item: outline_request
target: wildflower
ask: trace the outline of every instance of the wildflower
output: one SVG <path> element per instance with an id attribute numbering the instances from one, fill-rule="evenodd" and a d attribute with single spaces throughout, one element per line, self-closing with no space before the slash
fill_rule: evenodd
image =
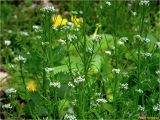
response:
<path id="1" fill-rule="evenodd" d="M 11 44 L 11 41 L 9 40 L 5 40 L 4 43 L 7 47 L 8 46 Z"/>
<path id="2" fill-rule="evenodd" d="M 92 41 L 95 42 L 99 42 L 101 38 L 101 36 L 99 35 L 94 34 L 92 37 Z"/>
<path id="3" fill-rule="evenodd" d="M 37 90 L 37 86 L 34 81 L 29 81 L 27 84 L 27 89 L 30 91 L 35 92 Z"/>
<path id="4" fill-rule="evenodd" d="M 9 33 L 10 33 L 14 32 L 11 30 L 6 31 Z"/>
<path id="5" fill-rule="evenodd" d="M 140 5 L 141 5 L 144 6 L 142 5 L 149 6 L 149 0 L 141 0 L 139 4 Z"/>
<path id="6" fill-rule="evenodd" d="M 108 101 L 106 99 L 102 98 L 98 99 L 95 101 L 98 103 L 106 103 Z"/>
<path id="7" fill-rule="evenodd" d="M 67 25 L 68 20 L 63 18 L 62 17 L 61 15 L 57 15 L 57 16 L 52 17 L 53 25 L 55 27 L 64 26 L 62 25 Z"/>
<path id="8" fill-rule="evenodd" d="M 137 14 L 136 12 L 131 11 L 131 12 L 133 15 L 134 16 L 138 15 Z"/>
<path id="9" fill-rule="evenodd" d="M 160 75 L 160 70 L 157 70 L 155 73 L 158 75 L 159 73 Z"/>
<path id="10" fill-rule="evenodd" d="M 26 62 L 26 58 L 22 57 L 24 56 L 19 55 L 19 56 L 13 59 L 16 61 L 21 61 L 25 63 Z"/>
<path id="11" fill-rule="evenodd" d="M 140 53 L 145 57 L 151 57 L 153 55 L 150 53 Z"/>
<path id="12" fill-rule="evenodd" d="M 40 9 L 42 10 L 40 11 L 49 13 L 52 12 L 57 12 L 58 10 L 53 7 L 55 6 L 48 6 Z"/>
<path id="13" fill-rule="evenodd" d="M 124 42 L 120 41 L 118 41 L 119 46 L 120 45 L 124 45 Z"/>
<path id="14" fill-rule="evenodd" d="M 53 68 L 49 68 L 48 67 L 44 68 L 45 70 L 45 72 L 49 73 L 53 71 L 55 69 Z"/>
<path id="15" fill-rule="evenodd" d="M 61 45 L 65 45 L 66 43 L 66 41 L 61 39 L 58 40 L 58 41 Z"/>
<path id="16" fill-rule="evenodd" d="M 93 49 L 89 47 L 88 46 L 87 51 L 88 53 L 92 54 L 93 53 Z"/>
<path id="17" fill-rule="evenodd" d="M 153 111 L 160 111 L 160 104 L 158 104 L 156 105 L 153 106 Z"/>
<path id="18" fill-rule="evenodd" d="M 41 42 L 42 46 L 47 45 L 49 45 L 49 42 Z"/>
<path id="19" fill-rule="evenodd" d="M 60 88 L 61 87 L 61 83 L 59 82 L 50 82 L 49 86 L 51 87 Z"/>
<path id="20" fill-rule="evenodd" d="M 150 39 L 148 38 L 142 38 L 142 42 L 149 43 L 150 41 Z"/>
<path id="21" fill-rule="evenodd" d="M 16 93 L 16 90 L 13 88 L 8 88 L 10 89 L 6 89 L 5 91 L 7 94 Z"/>
<path id="22" fill-rule="evenodd" d="M 127 42 L 128 40 L 128 38 L 126 37 L 121 37 L 119 40 L 122 42 Z"/>
<path id="23" fill-rule="evenodd" d="M 111 55 L 111 51 L 105 51 L 106 54 Z"/>
<path id="24" fill-rule="evenodd" d="M 136 89 L 136 92 L 141 93 L 143 93 L 143 90 L 139 89 Z"/>
<path id="25" fill-rule="evenodd" d="M 140 111 L 144 111 L 146 109 L 140 105 L 138 105 L 138 110 Z"/>
<path id="26" fill-rule="evenodd" d="M 155 43 L 159 50 L 160 48 L 160 42 L 157 42 Z"/>
<path id="27" fill-rule="evenodd" d="M 133 36 L 135 41 L 136 40 L 142 41 L 142 37 L 139 35 L 135 35 Z"/>
<path id="28" fill-rule="evenodd" d="M 75 16 L 71 16 L 71 20 L 74 24 L 76 27 L 80 27 L 80 25 L 83 21 L 83 18 L 82 17 L 78 18 Z"/>
<path id="29" fill-rule="evenodd" d="M 12 107 L 10 103 L 2 105 L 2 108 L 11 109 Z"/>
<path id="30" fill-rule="evenodd" d="M 64 120 L 77 120 L 75 116 L 76 115 L 71 114 L 67 114 L 64 116 Z"/>
<path id="31" fill-rule="evenodd" d="M 85 81 L 84 76 L 80 76 L 75 79 L 74 80 L 75 83 L 78 84 Z"/>
<path id="32" fill-rule="evenodd" d="M 127 83 L 123 84 L 124 83 L 121 84 L 120 82 L 120 87 L 123 89 L 127 90 L 128 88 L 128 84 Z"/>
<path id="33" fill-rule="evenodd" d="M 107 1 L 105 2 L 107 6 L 111 6 L 111 2 Z"/>
<path id="34" fill-rule="evenodd" d="M 119 74 L 120 73 L 120 69 L 117 69 L 113 68 L 112 71 L 113 72 L 117 74 Z"/>
<path id="35" fill-rule="evenodd" d="M 28 32 L 22 31 L 20 31 L 20 35 L 25 36 L 29 36 Z"/>
<path id="36" fill-rule="evenodd" d="M 70 82 L 68 82 L 68 86 L 72 87 L 72 88 L 76 87 Z"/>
<path id="37" fill-rule="evenodd" d="M 69 39 L 70 42 L 72 42 L 78 39 L 76 35 L 72 34 L 74 35 L 69 35 L 68 39 Z"/>

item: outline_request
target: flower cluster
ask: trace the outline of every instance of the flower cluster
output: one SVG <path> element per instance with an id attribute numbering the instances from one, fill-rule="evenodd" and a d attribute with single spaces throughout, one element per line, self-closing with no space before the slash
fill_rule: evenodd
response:
<path id="1" fill-rule="evenodd" d="M 160 113 L 160 104 L 155 105 L 153 107 L 153 111 L 159 111 Z"/>
<path id="2" fill-rule="evenodd" d="M 11 109 L 12 107 L 10 103 L 2 105 L 2 108 Z"/>
<path id="3" fill-rule="evenodd" d="M 19 55 L 19 56 L 14 58 L 14 61 L 22 61 L 24 64 L 26 62 L 26 58 L 22 57 L 24 56 Z"/>
<path id="4" fill-rule="evenodd" d="M 103 98 L 100 98 L 96 100 L 97 103 L 102 104 L 107 102 L 107 100 Z"/>
<path id="5" fill-rule="evenodd" d="M 57 12 L 58 10 L 53 7 L 55 6 L 48 6 L 40 9 L 42 10 L 40 11 L 49 13 L 52 12 Z"/>
<path id="6" fill-rule="evenodd" d="M 113 72 L 117 74 L 121 73 L 120 72 L 120 69 L 113 68 L 112 71 Z"/>
<path id="7" fill-rule="evenodd" d="M 68 86 L 72 87 L 72 88 L 76 87 L 70 82 L 68 82 Z"/>
<path id="8" fill-rule="evenodd" d="M 143 90 L 139 89 L 134 90 L 139 93 L 143 93 Z"/>
<path id="9" fill-rule="evenodd" d="M 60 88 L 61 87 L 61 83 L 59 82 L 50 82 L 49 86 L 51 87 Z"/>
<path id="10" fill-rule="evenodd" d="M 85 81 L 85 80 L 84 76 L 80 76 L 76 78 L 75 77 L 74 81 L 77 85 L 78 84 Z"/>
<path id="11" fill-rule="evenodd" d="M 8 46 L 11 44 L 11 41 L 9 40 L 5 40 L 4 43 L 7 47 Z"/>
<path id="12" fill-rule="evenodd" d="M 75 115 L 71 114 L 67 114 L 64 116 L 64 120 L 77 120 Z"/>
<path id="13" fill-rule="evenodd" d="M 14 93 L 16 93 L 16 89 L 12 88 L 8 88 L 10 89 L 6 89 L 5 92 L 5 93 L 9 94 Z"/>
<path id="14" fill-rule="evenodd" d="M 144 111 L 146 109 L 140 105 L 138 105 L 138 110 L 140 111 Z"/>
<path id="15" fill-rule="evenodd" d="M 144 6 L 142 5 L 149 6 L 149 0 L 141 0 L 139 4 L 140 5 L 141 5 Z"/>
<path id="16" fill-rule="evenodd" d="M 121 84 L 120 82 L 120 88 L 123 89 L 127 90 L 128 88 L 128 84 L 127 83 L 123 84 L 124 83 Z"/>

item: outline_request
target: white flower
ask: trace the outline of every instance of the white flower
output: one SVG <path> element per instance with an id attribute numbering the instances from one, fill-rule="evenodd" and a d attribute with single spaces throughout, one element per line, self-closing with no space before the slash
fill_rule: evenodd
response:
<path id="1" fill-rule="evenodd" d="M 111 55 L 111 51 L 105 51 L 106 54 Z"/>
<path id="2" fill-rule="evenodd" d="M 8 30 L 8 33 L 12 33 L 13 31 L 12 30 Z"/>
<path id="3" fill-rule="evenodd" d="M 141 0 L 139 4 L 140 5 L 144 6 L 143 5 L 149 6 L 149 0 Z"/>
<path id="4" fill-rule="evenodd" d="M 64 120 L 77 120 L 75 116 L 76 115 L 71 114 L 67 114 L 64 116 Z"/>
<path id="5" fill-rule="evenodd" d="M 93 35 L 92 37 L 92 41 L 95 42 L 99 42 L 101 38 L 101 36 L 99 35 Z"/>
<path id="6" fill-rule="evenodd" d="M 159 74 L 160 74 L 160 70 L 158 70 L 154 73 Z"/>
<path id="7" fill-rule="evenodd" d="M 13 59 L 16 61 L 21 61 L 25 63 L 26 62 L 26 58 L 22 57 L 24 56 L 19 55 L 19 56 Z"/>
<path id="8" fill-rule="evenodd" d="M 60 88 L 61 87 L 61 83 L 59 82 L 50 82 L 49 86 L 51 87 Z"/>
<path id="9" fill-rule="evenodd" d="M 2 109 L 3 108 L 11 109 L 12 107 L 10 103 L 2 105 Z"/>
<path id="10" fill-rule="evenodd" d="M 40 43 L 44 46 L 45 45 L 49 45 L 49 42 L 42 42 Z"/>
<path id="11" fill-rule="evenodd" d="M 28 32 L 22 31 L 20 31 L 20 35 L 25 36 L 29 36 Z"/>
<path id="12" fill-rule="evenodd" d="M 131 11 L 131 12 L 133 15 L 134 16 L 138 15 L 137 14 L 136 12 Z"/>
<path id="13" fill-rule="evenodd" d="M 95 101 L 98 103 L 106 103 L 107 101 L 107 100 L 103 98 L 100 98 Z"/>
<path id="14" fill-rule="evenodd" d="M 9 40 L 5 40 L 4 43 L 7 47 L 8 46 L 11 44 L 11 41 Z"/>
<path id="15" fill-rule="evenodd" d="M 128 41 L 128 38 L 126 37 L 122 37 L 119 39 L 121 42 L 125 42 L 124 43 Z"/>
<path id="16" fill-rule="evenodd" d="M 153 111 L 160 111 L 160 104 L 158 104 L 156 105 L 153 106 Z"/>
<path id="17" fill-rule="evenodd" d="M 144 111 L 146 109 L 140 105 L 138 105 L 138 110 L 140 111 Z"/>
<path id="18" fill-rule="evenodd" d="M 45 72 L 49 73 L 55 70 L 53 69 L 55 68 L 50 68 L 46 67 L 45 70 Z"/>
<path id="19" fill-rule="evenodd" d="M 16 93 L 16 90 L 13 88 L 8 88 L 10 89 L 6 89 L 5 91 L 7 94 Z"/>
<path id="20" fill-rule="evenodd" d="M 139 35 L 135 35 L 133 36 L 134 40 L 138 40 L 142 41 L 142 37 Z"/>
<path id="21" fill-rule="evenodd" d="M 128 84 L 127 83 L 123 84 L 124 83 L 121 84 L 120 82 L 120 87 L 123 89 L 127 90 L 128 88 Z"/>
<path id="22" fill-rule="evenodd" d="M 69 38 L 69 41 L 73 42 L 71 41 L 77 40 L 77 36 L 75 35 L 69 35 L 68 40 Z"/>
<path id="23" fill-rule="evenodd" d="M 107 6 L 111 6 L 111 2 L 107 1 L 105 2 Z"/>
<path id="24" fill-rule="evenodd" d="M 120 45 L 124 45 L 124 42 L 120 41 L 118 41 L 119 46 Z"/>
<path id="25" fill-rule="evenodd" d="M 139 93 L 143 93 L 143 90 L 139 89 L 134 90 Z"/>
<path id="26" fill-rule="evenodd" d="M 41 8 L 42 13 L 43 12 L 47 12 L 47 13 L 51 12 L 55 12 L 59 11 L 52 6 L 47 6 L 43 8 Z"/>
<path id="27" fill-rule="evenodd" d="M 72 88 L 76 87 L 70 82 L 68 82 L 68 86 L 72 87 Z"/>
<path id="28" fill-rule="evenodd" d="M 150 39 L 148 38 L 142 38 L 142 42 L 149 43 L 150 41 Z"/>
<path id="29" fill-rule="evenodd" d="M 61 45 L 65 45 L 66 43 L 66 41 L 61 39 L 58 40 L 58 41 Z"/>
<path id="30" fill-rule="evenodd" d="M 160 42 L 157 42 L 155 43 L 159 50 L 160 48 Z"/>
<path id="31" fill-rule="evenodd" d="M 151 57 L 153 55 L 150 53 L 142 53 L 141 52 L 142 56 L 147 57 Z"/>
<path id="32" fill-rule="evenodd" d="M 120 72 L 120 69 L 113 68 L 112 71 L 113 72 L 117 74 L 121 73 Z"/>
<path id="33" fill-rule="evenodd" d="M 80 76 L 76 78 L 75 77 L 74 81 L 77 85 L 78 84 L 85 81 L 84 76 Z"/>

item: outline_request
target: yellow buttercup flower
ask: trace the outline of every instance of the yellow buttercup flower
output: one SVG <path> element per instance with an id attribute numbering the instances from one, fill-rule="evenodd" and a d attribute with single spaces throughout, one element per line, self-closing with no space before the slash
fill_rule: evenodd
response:
<path id="1" fill-rule="evenodd" d="M 71 16 L 71 21 L 76 25 L 74 26 L 80 27 L 80 25 L 83 21 L 83 18 L 82 17 L 78 18 L 75 16 Z"/>
<path id="2" fill-rule="evenodd" d="M 34 81 L 29 81 L 27 84 L 27 88 L 28 90 L 33 92 L 37 90 L 37 86 Z"/>
<path id="3" fill-rule="evenodd" d="M 62 26 L 67 24 L 68 20 L 64 18 L 63 19 L 61 15 L 59 15 L 52 17 L 53 25 L 55 27 L 57 27 Z"/>

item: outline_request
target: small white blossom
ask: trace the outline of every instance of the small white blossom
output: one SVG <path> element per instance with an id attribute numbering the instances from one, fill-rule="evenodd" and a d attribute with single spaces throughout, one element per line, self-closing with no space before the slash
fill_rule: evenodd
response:
<path id="1" fill-rule="evenodd" d="M 72 88 L 76 87 L 70 82 L 68 82 L 68 86 L 72 87 Z"/>
<path id="2" fill-rule="evenodd" d="M 140 105 L 138 105 L 138 109 L 139 111 L 143 111 L 144 113 L 145 108 Z"/>
<path id="3" fill-rule="evenodd" d="M 19 56 L 13 59 L 16 61 L 21 61 L 25 63 L 26 62 L 26 58 L 22 57 L 24 56 L 19 55 Z"/>
<path id="4" fill-rule="evenodd" d="M 111 2 L 107 1 L 104 3 L 108 6 L 111 6 Z"/>
<path id="5" fill-rule="evenodd" d="M 111 51 L 105 51 L 106 54 L 111 55 Z"/>
<path id="6" fill-rule="evenodd" d="M 47 6 L 43 8 L 41 8 L 42 13 L 43 12 L 48 12 L 46 13 L 55 12 L 59 11 L 52 6 Z"/>
<path id="7" fill-rule="evenodd" d="M 149 43 L 150 41 L 150 39 L 148 38 L 142 38 L 142 40 L 141 38 L 142 42 Z"/>
<path id="8" fill-rule="evenodd" d="M 2 108 L 11 109 L 12 107 L 10 103 L 2 105 Z"/>
<path id="9" fill-rule="evenodd" d="M 127 90 L 128 88 L 128 84 L 127 83 L 123 84 L 124 83 L 121 84 L 120 82 L 120 87 L 123 89 Z"/>
<path id="10" fill-rule="evenodd" d="M 49 42 L 42 42 L 40 43 L 44 46 L 45 45 L 49 45 Z"/>
<path id="11" fill-rule="evenodd" d="M 70 42 L 77 40 L 77 36 L 75 35 L 69 35 L 69 38 L 68 36 L 69 41 L 72 41 Z"/>
<path id="12" fill-rule="evenodd" d="M 119 46 L 120 45 L 124 45 L 124 42 L 120 41 L 118 41 Z"/>
<path id="13" fill-rule="evenodd" d="M 107 100 L 103 98 L 100 98 L 95 101 L 98 103 L 106 103 L 107 101 Z"/>
<path id="14" fill-rule="evenodd" d="M 61 45 L 65 45 L 66 43 L 66 41 L 61 39 L 58 40 L 58 41 Z"/>
<path id="15" fill-rule="evenodd" d="M 134 90 L 139 93 L 143 93 L 143 90 L 139 89 Z"/>
<path id="16" fill-rule="evenodd" d="M 121 42 L 125 42 L 124 43 L 128 41 L 128 38 L 126 37 L 122 37 L 119 39 Z"/>
<path id="17" fill-rule="evenodd" d="M 75 77 L 74 81 L 77 85 L 78 84 L 85 81 L 84 76 L 80 76 L 76 78 Z"/>
<path id="18" fill-rule="evenodd" d="M 135 35 L 133 36 L 134 40 L 138 40 L 142 41 L 142 37 L 139 35 Z"/>
<path id="19" fill-rule="evenodd" d="M 77 120 L 75 115 L 71 114 L 67 114 L 64 116 L 64 120 Z"/>
<path id="20" fill-rule="evenodd" d="M 61 83 L 59 82 L 50 82 L 49 86 L 51 87 L 60 88 L 61 87 Z"/>
<path id="21" fill-rule="evenodd" d="M 53 69 L 55 68 L 50 68 L 46 67 L 45 70 L 45 72 L 49 73 L 55 70 Z"/>
<path id="22" fill-rule="evenodd" d="M 11 41 L 9 40 L 5 40 L 4 43 L 7 47 L 8 46 L 11 44 Z"/>
<path id="23" fill-rule="evenodd" d="M 120 72 L 120 69 L 113 68 L 112 71 L 113 72 L 117 74 L 121 73 Z"/>
<path id="24" fill-rule="evenodd" d="M 14 32 L 11 30 L 6 31 L 9 33 L 10 33 Z"/>
<path id="25" fill-rule="evenodd" d="M 7 94 L 16 93 L 16 90 L 13 88 L 8 88 L 10 89 L 6 89 L 5 91 Z"/>
<path id="26" fill-rule="evenodd" d="M 149 6 L 149 0 L 141 0 L 139 4 L 140 5 L 141 5 L 144 6 L 142 5 Z"/>
<path id="27" fill-rule="evenodd" d="M 150 53 L 142 53 L 141 52 L 142 56 L 147 57 L 152 57 L 152 54 Z"/>
<path id="28" fill-rule="evenodd" d="M 155 43 L 159 50 L 160 48 L 160 42 L 157 42 Z"/>
<path id="29" fill-rule="evenodd" d="M 159 74 L 160 74 L 160 70 L 158 70 L 154 73 Z"/>
<path id="30" fill-rule="evenodd" d="M 131 12 L 133 15 L 134 16 L 138 15 L 137 14 L 136 12 L 131 11 Z"/>
<path id="31" fill-rule="evenodd" d="M 153 107 L 153 111 L 159 111 L 160 113 L 160 104 L 155 105 Z"/>
<path id="32" fill-rule="evenodd" d="M 25 36 L 29 36 L 28 32 L 22 31 L 20 31 L 20 35 Z"/>
<path id="33" fill-rule="evenodd" d="M 101 36 L 99 35 L 93 35 L 92 37 L 92 41 L 95 42 L 99 42 L 101 38 Z"/>

